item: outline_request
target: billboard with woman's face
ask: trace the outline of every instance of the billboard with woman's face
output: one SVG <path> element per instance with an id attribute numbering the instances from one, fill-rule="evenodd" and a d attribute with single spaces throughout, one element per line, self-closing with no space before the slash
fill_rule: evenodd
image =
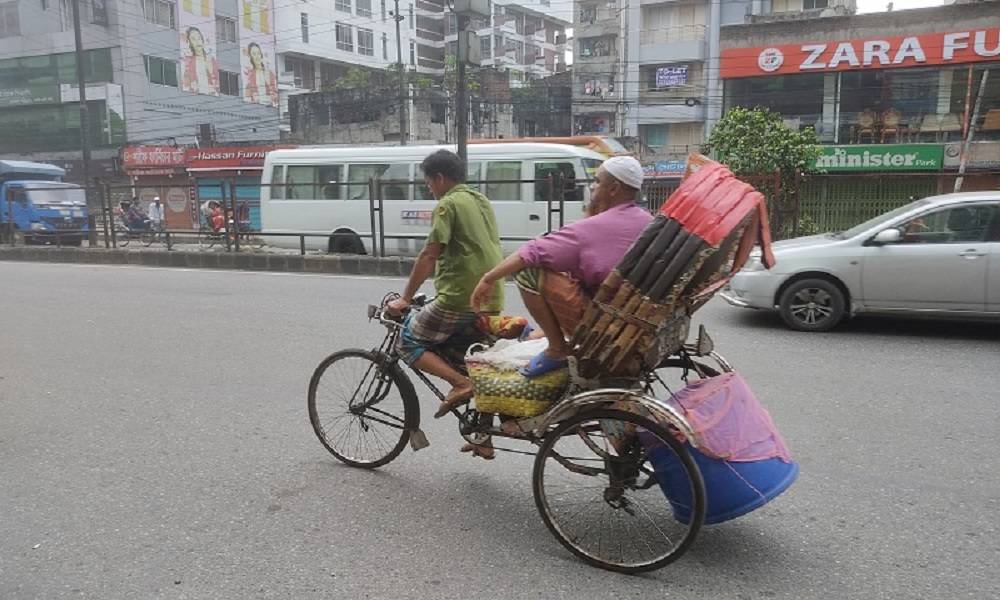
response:
<path id="1" fill-rule="evenodd" d="M 214 96 L 219 96 L 219 70 L 216 49 L 216 37 L 214 0 L 182 0 L 178 5 L 178 26 L 180 37 L 181 79 L 180 86 L 183 91 Z"/>
<path id="2" fill-rule="evenodd" d="M 240 37 L 243 96 L 245 101 L 274 107 L 278 107 L 278 98 L 274 43 L 274 35 L 272 27 L 273 0 L 240 0 Z"/>

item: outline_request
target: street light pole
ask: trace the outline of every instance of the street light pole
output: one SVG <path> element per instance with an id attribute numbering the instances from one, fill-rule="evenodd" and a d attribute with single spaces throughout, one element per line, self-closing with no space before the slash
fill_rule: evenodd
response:
<path id="1" fill-rule="evenodd" d="M 92 246 L 97 245 L 96 222 L 94 215 L 95 208 L 91 200 L 92 194 L 89 193 L 90 179 L 89 180 L 91 158 L 89 132 L 89 115 L 86 102 L 85 74 L 83 61 L 84 57 L 81 28 L 79 0 L 72 0 L 72 4 L 74 27 L 76 72 L 79 90 L 79 106 L 82 158 L 82 173 L 85 195 L 87 199 L 88 229 L 88 243 Z"/>
<path id="2" fill-rule="evenodd" d="M 397 51 L 398 82 L 400 103 L 399 112 L 400 146 L 405 146 L 407 143 L 408 132 L 407 121 L 407 110 L 408 98 L 406 76 L 406 72 L 403 65 L 402 57 L 401 34 L 400 24 L 403 18 L 399 11 L 399 0 L 395 0 L 394 5 L 394 15 Z"/>

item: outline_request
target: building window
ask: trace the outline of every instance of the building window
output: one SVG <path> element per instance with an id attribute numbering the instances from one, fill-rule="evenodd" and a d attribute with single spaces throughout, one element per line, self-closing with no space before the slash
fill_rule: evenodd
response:
<path id="1" fill-rule="evenodd" d="M 640 137 L 644 143 L 648 146 L 655 152 L 667 145 L 669 126 L 664 124 L 659 124 L 655 125 L 641 125 L 639 129 Z"/>
<path id="2" fill-rule="evenodd" d="M 358 44 L 358 54 L 365 56 L 374 56 L 374 36 L 372 30 L 359 28 L 357 32 Z"/>
<path id="3" fill-rule="evenodd" d="M 239 74 L 235 72 L 221 71 L 220 69 L 219 74 L 219 90 L 222 95 L 235 96 L 240 96 Z"/>
<path id="4" fill-rule="evenodd" d="M 342 12 L 351 13 L 352 11 L 351 0 L 335 0 L 335 10 Z"/>
<path id="5" fill-rule="evenodd" d="M 91 0 L 91 22 L 98 25 L 107 26 L 108 24 L 108 16 L 106 2 L 103 0 Z M 47 9 L 48 2 L 43 2 L 43 9 Z"/>
<path id="6" fill-rule="evenodd" d="M 60 23 L 61 31 L 72 31 L 74 27 L 72 8 L 71 0 L 60 0 Z"/>
<path id="7" fill-rule="evenodd" d="M 357 0 L 356 8 L 357 12 L 357 16 L 366 17 L 372 17 L 371 0 Z"/>
<path id="8" fill-rule="evenodd" d="M 173 87 L 178 87 L 177 72 L 177 62 L 150 56 L 143 56 L 144 64 L 147 77 L 151 83 Z"/>
<path id="9" fill-rule="evenodd" d="M 579 22 L 586 25 L 595 24 L 597 20 L 597 5 L 581 5 L 579 9 Z"/>
<path id="10" fill-rule="evenodd" d="M 219 42 L 238 43 L 236 20 L 231 18 L 217 15 L 216 20 L 217 40 Z"/>
<path id="11" fill-rule="evenodd" d="M 308 13 L 300 13 L 301 29 L 301 41 L 304 43 L 309 43 L 309 30 Z"/>
<path id="12" fill-rule="evenodd" d="M 388 55 L 388 38 L 386 33 L 382 33 L 382 50 L 383 60 L 387 61 L 389 60 Z"/>
<path id="13" fill-rule="evenodd" d="M 176 29 L 175 10 L 175 3 L 167 0 L 143 0 L 143 8 L 145 15 L 145 20 L 150 23 Z"/>
<path id="14" fill-rule="evenodd" d="M 336 43 L 337 49 L 350 52 L 353 52 L 353 34 L 351 25 L 340 23 L 336 23 Z"/>
<path id="15" fill-rule="evenodd" d="M 0 38 L 20 36 L 19 16 L 18 7 L 18 1 L 0 4 Z"/>
<path id="16" fill-rule="evenodd" d="M 415 30 L 414 4 L 409 4 L 409 25 L 411 30 Z"/>
<path id="17" fill-rule="evenodd" d="M 614 39 L 610 37 L 600 37 L 596 38 L 584 38 L 579 41 L 579 57 L 584 58 L 610 56 L 614 43 Z"/>
<path id="18" fill-rule="evenodd" d="M 824 9 L 828 7 L 828 0 L 803 0 L 803 10 L 820 9 Z"/>
<path id="19" fill-rule="evenodd" d="M 409 59 L 410 65 L 415 65 L 416 61 L 416 52 L 415 43 L 412 41 L 410 41 L 409 46 Z"/>
<path id="20" fill-rule="evenodd" d="M 387 18 L 386 0 L 381 0 L 381 17 L 384 22 Z"/>
<path id="21" fill-rule="evenodd" d="M 492 41 L 491 36 L 485 36 L 480 38 L 481 50 L 481 54 L 483 59 L 487 59 L 491 58 L 492 54 Z"/>
<path id="22" fill-rule="evenodd" d="M 305 60 L 293 57 L 285 56 L 285 71 L 289 71 L 293 73 L 295 87 L 307 89 L 315 89 L 315 70 L 314 63 L 310 60 Z"/>

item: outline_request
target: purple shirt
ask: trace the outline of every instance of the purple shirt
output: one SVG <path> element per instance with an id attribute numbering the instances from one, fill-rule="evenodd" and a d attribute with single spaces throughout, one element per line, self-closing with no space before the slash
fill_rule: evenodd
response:
<path id="1" fill-rule="evenodd" d="M 583 288 L 592 296 L 653 218 L 649 212 L 630 202 L 605 211 L 595 216 L 584 218 L 525 244 L 518 251 L 519 256 L 529 267 L 538 267 L 557 272 L 567 272 L 580 282 Z"/>

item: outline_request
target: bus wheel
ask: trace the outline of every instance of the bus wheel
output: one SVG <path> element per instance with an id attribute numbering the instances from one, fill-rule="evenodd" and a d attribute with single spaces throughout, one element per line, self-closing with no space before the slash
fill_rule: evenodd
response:
<path id="1" fill-rule="evenodd" d="M 329 243 L 329 253 L 338 254 L 358 254 L 356 255 L 366 254 L 365 248 L 361 239 L 355 232 L 348 230 L 337 230 L 330 236 Z"/>

